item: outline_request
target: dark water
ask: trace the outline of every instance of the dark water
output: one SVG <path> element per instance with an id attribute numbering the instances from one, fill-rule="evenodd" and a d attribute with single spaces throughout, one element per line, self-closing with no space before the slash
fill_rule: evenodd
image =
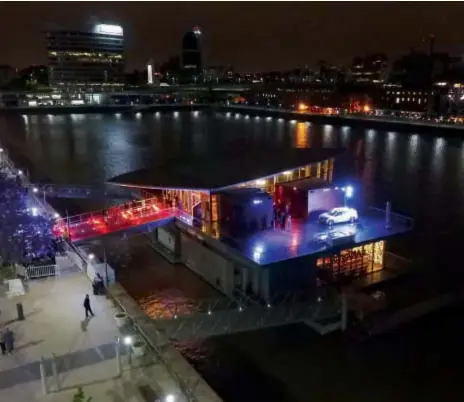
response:
<path id="1" fill-rule="evenodd" d="M 348 149 L 354 161 L 349 170 L 338 175 L 355 173 L 356 195 L 367 204 L 380 205 L 387 200 L 392 200 L 393 210 L 415 217 L 415 231 L 407 239 L 391 242 L 394 248 L 415 259 L 418 263 L 437 266 L 441 269 L 462 269 L 460 250 L 464 229 L 464 140 L 412 133 L 388 132 L 292 122 L 219 115 L 189 113 L 146 115 L 142 117 L 107 115 L 33 116 L 0 116 L 0 141 L 35 167 L 37 177 L 63 183 L 98 183 L 122 173 L 149 166 L 160 159 L 188 151 L 199 155 L 233 147 L 249 147 L 274 145 L 280 147 L 321 147 L 342 146 Z M 454 320 L 462 311 L 455 310 L 430 318 L 362 346 L 347 345 L 335 335 L 322 339 L 301 325 L 210 339 L 195 345 L 181 345 L 185 353 L 226 401 L 363 401 L 458 400 L 446 397 L 454 391 L 456 375 L 453 371 L 460 355 L 452 350 L 462 333 L 462 325 Z"/>

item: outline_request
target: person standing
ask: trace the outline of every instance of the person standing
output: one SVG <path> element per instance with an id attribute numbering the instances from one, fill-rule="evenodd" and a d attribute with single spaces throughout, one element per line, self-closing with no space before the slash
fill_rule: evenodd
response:
<path id="1" fill-rule="evenodd" d="M 5 346 L 7 352 L 11 354 L 13 352 L 14 346 L 14 336 L 12 331 L 8 328 L 7 327 L 5 331 L 3 334 L 2 340 Z"/>
<path id="2" fill-rule="evenodd" d="M 87 294 L 86 294 L 83 305 L 85 309 L 85 314 L 87 319 L 89 317 L 89 313 L 92 315 L 90 316 L 94 316 L 94 314 L 91 308 L 89 295 Z"/>
<path id="3" fill-rule="evenodd" d="M 5 355 L 6 353 L 6 348 L 4 340 L 3 341 L 4 331 L 2 330 L 0 330 L 0 347 L 2 355 Z"/>

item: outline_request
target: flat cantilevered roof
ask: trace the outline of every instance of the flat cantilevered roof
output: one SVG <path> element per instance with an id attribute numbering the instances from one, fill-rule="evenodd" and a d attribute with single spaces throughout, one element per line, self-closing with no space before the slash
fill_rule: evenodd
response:
<path id="1" fill-rule="evenodd" d="M 258 150 L 248 150 L 244 148 L 238 151 L 222 152 L 213 155 L 195 156 L 185 156 L 173 158 L 152 168 L 135 171 L 118 176 L 109 180 L 110 184 L 133 187 L 160 189 L 164 188 L 215 191 L 250 181 L 275 175 L 290 170 L 303 167 L 309 164 L 323 161 L 340 155 L 344 150 L 340 148 L 302 149 L 286 149 L 266 148 Z"/>

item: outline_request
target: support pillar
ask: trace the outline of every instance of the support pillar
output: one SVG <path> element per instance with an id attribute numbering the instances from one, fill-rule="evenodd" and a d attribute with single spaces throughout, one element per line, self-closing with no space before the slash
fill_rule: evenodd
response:
<path id="1" fill-rule="evenodd" d="M 46 383 L 45 364 L 45 360 L 43 356 L 40 359 L 40 364 L 39 362 L 40 369 L 41 385 L 42 393 L 44 396 L 48 394 L 47 384 Z"/>

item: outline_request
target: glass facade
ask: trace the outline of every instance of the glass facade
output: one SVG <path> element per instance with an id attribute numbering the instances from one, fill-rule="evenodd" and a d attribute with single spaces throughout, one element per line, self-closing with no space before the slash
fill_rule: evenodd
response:
<path id="1" fill-rule="evenodd" d="M 276 184 L 312 178 L 331 182 L 333 177 L 334 161 L 333 159 L 328 159 L 321 162 L 312 164 L 299 168 L 287 171 L 271 177 L 255 180 L 235 186 L 238 188 L 243 187 L 254 187 L 261 188 L 271 194 L 274 194 Z"/>
<path id="2" fill-rule="evenodd" d="M 124 42 L 123 36 L 119 34 L 92 32 L 66 31 L 51 31 L 46 33 L 48 56 L 49 78 L 51 87 L 76 86 L 119 86 L 123 84 L 124 76 L 124 58 L 123 54 Z"/>
<path id="3" fill-rule="evenodd" d="M 330 271 L 332 277 L 335 278 L 348 275 L 357 277 L 362 276 L 379 271 L 384 268 L 384 263 L 385 241 L 379 241 L 348 249 L 342 250 L 337 254 L 318 258 L 316 262 L 317 269 Z"/>

